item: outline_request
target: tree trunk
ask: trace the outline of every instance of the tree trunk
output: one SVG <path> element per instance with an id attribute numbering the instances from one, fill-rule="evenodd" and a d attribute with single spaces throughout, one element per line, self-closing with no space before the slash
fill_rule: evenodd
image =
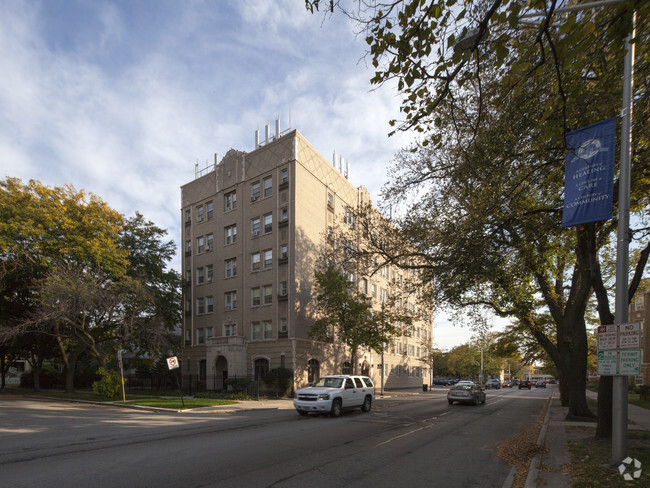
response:
<path id="1" fill-rule="evenodd" d="M 599 381 L 598 394 L 598 410 L 597 414 L 598 422 L 596 434 L 596 439 L 611 439 L 612 435 L 612 418 L 613 386 L 613 376 L 601 376 Z"/>

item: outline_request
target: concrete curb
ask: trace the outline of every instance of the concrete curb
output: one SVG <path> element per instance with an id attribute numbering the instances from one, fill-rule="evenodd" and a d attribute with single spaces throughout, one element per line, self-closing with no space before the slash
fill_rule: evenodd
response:
<path id="1" fill-rule="evenodd" d="M 544 453 L 539 451 L 531 461 L 526 479 L 525 488 L 537 488 L 537 480 L 539 473 L 538 467 L 541 466 Z M 551 409 L 551 405 L 555 388 L 554 388 L 546 403 L 544 420 L 538 437 L 537 444 L 539 446 L 544 446 L 545 444 Z"/>

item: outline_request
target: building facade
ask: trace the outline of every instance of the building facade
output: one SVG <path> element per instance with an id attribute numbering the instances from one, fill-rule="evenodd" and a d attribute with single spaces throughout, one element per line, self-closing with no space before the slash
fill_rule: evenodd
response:
<path id="1" fill-rule="evenodd" d="M 646 283 L 646 287 L 638 289 L 628 311 L 628 322 L 637 322 L 641 324 L 641 346 L 642 352 L 641 375 L 637 379 L 637 384 L 650 385 L 650 333 L 649 329 L 650 325 L 650 289 Z"/>
<path id="2" fill-rule="evenodd" d="M 182 270 L 185 279 L 182 364 L 184 373 L 202 379 L 207 389 L 222 390 L 225 378 L 242 377 L 260 379 L 271 369 L 281 367 L 293 370 L 294 388 L 300 388 L 322 375 L 355 372 L 370 375 L 379 387 L 382 377 L 386 388 L 420 387 L 430 382 L 426 366 L 420 358 L 432 339 L 432 321 L 414 323 L 409 333 L 389 346 L 382 363 L 380 355 L 371 351 L 359 351 L 356 365 L 351 365 L 349 351 L 334 337 L 329 343 L 312 340 L 309 334 L 315 311 L 314 272 L 322 249 L 335 225 L 348 222 L 354 210 L 371 201 L 367 189 L 350 184 L 340 161 L 329 162 L 296 129 L 280 135 L 278 129 L 278 135 L 250 152 L 230 150 L 224 157 L 181 188 L 183 249 Z M 378 304 L 398 270 L 385 267 L 379 274 L 353 277 Z M 415 307 L 414 303 L 403 303 L 404 307 Z"/>

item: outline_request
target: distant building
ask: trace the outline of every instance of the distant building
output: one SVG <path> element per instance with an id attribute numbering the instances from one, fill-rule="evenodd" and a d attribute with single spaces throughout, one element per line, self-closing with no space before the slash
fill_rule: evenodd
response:
<path id="1" fill-rule="evenodd" d="M 351 364 L 349 351 L 334 338 L 328 342 L 313 341 L 308 333 L 314 321 L 314 271 L 323 246 L 327 246 L 336 225 L 350 224 L 355 209 L 371 201 L 365 186 L 354 187 L 347 178 L 348 166 L 335 155 L 330 163 L 296 129 L 280 134 L 277 125 L 276 136 L 265 140 L 249 153 L 231 149 L 223 158 L 196 175 L 195 179 L 181 187 L 183 252 L 182 271 L 185 279 L 183 332 L 184 336 L 183 373 L 200 379 L 207 389 L 223 390 L 225 378 L 239 377 L 262 378 L 271 368 L 284 367 L 294 371 L 294 387 L 299 388 L 323 375 L 356 372 L 371 376 L 379 389 L 383 368 L 385 386 L 389 388 L 420 387 L 431 382 L 425 365 L 419 358 L 425 355 L 425 344 L 432 341 L 432 323 L 415 322 L 409 334 L 396 340 L 384 355 L 384 369 L 379 355 L 371 351 L 358 351 L 356 368 Z M 350 278 L 379 304 L 389 285 L 401 279 L 401 270 L 385 267 L 373 276 L 358 275 Z M 414 309 L 415 301 L 401 305 Z"/>
<path id="2" fill-rule="evenodd" d="M 650 385 L 650 289 L 647 285 L 645 288 L 639 287 L 629 308 L 628 319 L 629 322 L 637 322 L 641 324 L 641 342 L 642 354 L 641 375 L 637 379 L 637 384 Z"/>

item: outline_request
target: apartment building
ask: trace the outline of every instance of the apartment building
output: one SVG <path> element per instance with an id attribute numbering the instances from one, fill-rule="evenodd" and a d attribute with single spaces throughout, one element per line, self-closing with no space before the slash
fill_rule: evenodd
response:
<path id="1" fill-rule="evenodd" d="M 356 365 L 350 364 L 350 352 L 334 336 L 330 342 L 314 341 L 309 334 L 315 310 L 314 272 L 323 247 L 330 245 L 328 236 L 338 223 L 349 223 L 354 210 L 371 201 L 364 186 L 356 187 L 347 179 L 347 165 L 335 156 L 330 163 L 296 129 L 280 134 L 277 125 L 276 136 L 256 145 L 252 152 L 231 150 L 220 160 L 196 175 L 195 179 L 181 187 L 184 252 L 182 264 L 185 279 L 183 332 L 184 336 L 183 371 L 203 380 L 207 389 L 223 389 L 225 378 L 240 377 L 262 378 L 271 368 L 284 367 L 294 371 L 294 388 L 299 388 L 323 375 L 356 372 L 371 376 L 379 388 L 382 377 L 386 388 L 420 387 L 430 383 L 429 373 L 420 358 L 432 339 L 432 321 L 414 323 L 409 334 L 396 340 L 384 354 L 383 365 L 379 354 L 371 351 L 358 351 Z M 353 276 L 354 280 L 379 304 L 390 281 L 400 277 L 399 270 L 386 267 L 371 276 Z M 415 308 L 415 303 L 405 303 L 401 306 Z"/>
<path id="2" fill-rule="evenodd" d="M 641 324 L 641 347 L 642 351 L 641 368 L 641 375 L 637 377 L 637 384 L 650 385 L 650 288 L 650 283 L 646 282 L 644 286 L 640 287 L 637 291 L 633 300 L 629 307 L 628 314 L 629 322 L 637 322 Z"/>

